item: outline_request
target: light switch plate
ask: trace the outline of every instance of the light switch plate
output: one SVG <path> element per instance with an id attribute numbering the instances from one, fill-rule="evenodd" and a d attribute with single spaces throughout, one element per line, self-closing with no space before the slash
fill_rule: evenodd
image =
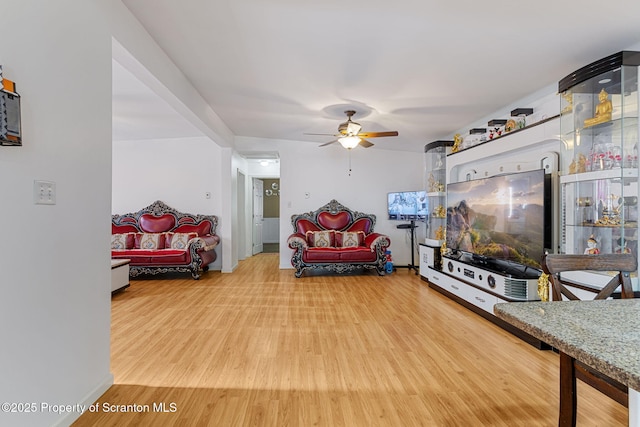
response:
<path id="1" fill-rule="evenodd" d="M 56 186 L 55 182 L 47 181 L 35 180 L 34 183 L 33 190 L 34 204 L 52 205 L 56 205 Z"/>

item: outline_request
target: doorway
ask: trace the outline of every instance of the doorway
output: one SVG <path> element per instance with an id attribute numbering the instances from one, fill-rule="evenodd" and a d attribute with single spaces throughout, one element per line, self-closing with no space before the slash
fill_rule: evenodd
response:
<path id="1" fill-rule="evenodd" d="M 263 201 L 264 199 L 263 194 L 264 184 L 262 180 L 254 177 L 253 182 L 253 212 L 252 216 L 253 232 L 253 242 L 252 253 L 255 254 L 263 252 L 263 228 L 264 223 L 263 212 Z"/>
<path id="2" fill-rule="evenodd" d="M 280 227 L 280 178 L 253 178 L 253 207 L 252 222 L 253 234 L 253 254 L 262 253 L 279 253 Z"/>
<path id="3" fill-rule="evenodd" d="M 263 252 L 268 253 L 279 253 L 280 225 L 280 178 L 263 178 L 264 189 L 263 212 Z"/>

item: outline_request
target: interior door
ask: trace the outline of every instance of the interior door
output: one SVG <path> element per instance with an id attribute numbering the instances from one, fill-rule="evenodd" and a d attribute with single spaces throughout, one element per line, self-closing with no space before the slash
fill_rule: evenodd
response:
<path id="1" fill-rule="evenodd" d="M 253 254 L 255 254 L 263 252 L 263 204 L 264 184 L 262 180 L 254 178 L 253 181 Z"/>

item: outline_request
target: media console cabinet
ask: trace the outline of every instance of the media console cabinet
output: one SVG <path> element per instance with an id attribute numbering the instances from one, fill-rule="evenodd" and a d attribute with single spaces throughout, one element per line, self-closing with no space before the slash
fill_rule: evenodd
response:
<path id="1" fill-rule="evenodd" d="M 550 348 L 547 344 L 495 316 L 494 311 L 494 304 L 509 302 L 534 301 L 539 299 L 537 295 L 537 278 L 527 277 L 502 271 L 469 260 L 444 257 L 440 256 L 440 248 L 421 243 L 419 247 L 420 253 L 420 276 L 430 287 L 510 332 L 537 348 L 542 349 Z M 558 154 L 560 150 L 559 129 L 559 118 L 555 116 L 517 131 L 446 156 L 446 183 L 465 181 L 503 174 L 540 169 L 544 169 L 552 176 L 551 191 L 552 206 L 557 206 L 559 195 L 558 172 Z M 557 227 L 553 227 L 552 247 L 557 248 L 558 236 Z M 552 224 L 558 224 L 557 212 L 554 207 L 552 214 Z"/>

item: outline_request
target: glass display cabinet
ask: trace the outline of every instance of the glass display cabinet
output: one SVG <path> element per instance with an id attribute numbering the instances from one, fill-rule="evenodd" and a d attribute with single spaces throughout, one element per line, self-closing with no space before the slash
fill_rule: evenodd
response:
<path id="1" fill-rule="evenodd" d="M 429 214 L 427 220 L 427 224 L 425 244 L 421 252 L 421 266 L 429 267 L 433 268 L 439 266 L 440 254 L 440 247 L 445 242 L 446 219 L 446 157 L 454 143 L 453 141 L 448 141 L 438 140 L 425 145 L 425 186 L 427 195 Z M 421 274 L 428 278 L 429 274 Z"/>
<path id="2" fill-rule="evenodd" d="M 560 170 L 561 198 L 560 214 L 561 220 L 560 252 L 569 254 L 629 253 L 638 254 L 638 155 L 639 115 L 638 74 L 640 63 L 640 52 L 623 51 L 595 62 L 572 73 L 559 82 L 560 101 L 561 160 Z M 569 279 L 597 287 L 604 285 L 610 278 L 603 274 L 581 272 Z M 634 280 L 634 290 L 638 289 L 637 276 Z"/>
<path id="3" fill-rule="evenodd" d="M 446 156 L 453 145 L 453 141 L 435 141 L 425 145 L 425 166 L 426 188 L 428 201 L 429 213 L 427 221 L 427 235 L 425 243 L 429 245 L 439 247 L 444 241 L 444 234 L 446 227 Z"/>

